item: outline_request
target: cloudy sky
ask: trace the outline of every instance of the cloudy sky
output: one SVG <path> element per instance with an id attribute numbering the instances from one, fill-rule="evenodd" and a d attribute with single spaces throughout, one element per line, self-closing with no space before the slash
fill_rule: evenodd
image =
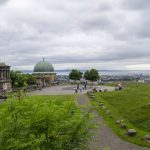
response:
<path id="1" fill-rule="evenodd" d="M 0 0 L 0 62 L 5 62 L 13 67 L 13 69 L 33 69 L 35 62 L 42 60 L 43 56 L 47 60 L 54 64 L 55 69 L 69 69 L 73 68 L 84 69 L 94 68 L 101 69 L 129 69 L 133 70 L 140 69 L 150 69 L 150 0 Z"/>

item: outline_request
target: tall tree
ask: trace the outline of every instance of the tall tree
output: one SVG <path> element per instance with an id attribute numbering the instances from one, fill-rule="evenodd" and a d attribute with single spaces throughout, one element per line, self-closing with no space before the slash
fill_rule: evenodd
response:
<path id="1" fill-rule="evenodd" d="M 100 77 L 98 71 L 99 70 L 93 69 L 89 70 L 88 70 L 84 73 L 84 77 L 85 79 L 93 82 L 99 80 Z"/>
<path id="2" fill-rule="evenodd" d="M 74 69 L 70 72 L 69 77 L 70 79 L 75 81 L 76 83 L 76 80 L 80 80 L 82 77 L 82 75 L 83 73 L 76 69 Z"/>
<path id="3" fill-rule="evenodd" d="M 89 80 L 89 75 L 90 73 L 88 69 L 87 71 L 85 71 L 84 75 L 84 79 Z"/>

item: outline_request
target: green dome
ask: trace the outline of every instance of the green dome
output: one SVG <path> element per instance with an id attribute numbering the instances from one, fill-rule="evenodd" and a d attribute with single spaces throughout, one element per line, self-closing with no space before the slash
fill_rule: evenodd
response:
<path id="1" fill-rule="evenodd" d="M 47 60 L 46 62 L 43 58 L 43 61 L 38 62 L 35 66 L 34 68 L 34 72 L 54 72 L 54 68 L 52 64 L 50 64 Z"/>

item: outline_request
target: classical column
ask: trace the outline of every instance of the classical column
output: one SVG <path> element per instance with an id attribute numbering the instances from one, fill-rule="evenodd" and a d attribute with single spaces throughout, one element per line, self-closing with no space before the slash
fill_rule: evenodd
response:
<path id="1" fill-rule="evenodd" d="M 4 80 L 4 69 L 2 69 L 2 80 Z"/>
<path id="2" fill-rule="evenodd" d="M 7 69 L 5 69 L 5 80 L 7 80 Z"/>
<path id="3" fill-rule="evenodd" d="M 4 70 L 4 80 L 6 80 L 7 75 L 6 68 Z"/>
<path id="4" fill-rule="evenodd" d="M 7 80 L 9 80 L 9 70 L 7 68 Z"/>
<path id="5" fill-rule="evenodd" d="M 2 77 L 1 75 L 3 81 L 3 68 L 2 70 Z"/>
<path id="6" fill-rule="evenodd" d="M 6 75 L 6 80 L 8 80 L 8 70 L 7 68 Z"/>
<path id="7" fill-rule="evenodd" d="M 8 77 L 10 81 L 10 69 L 8 72 Z"/>
<path id="8" fill-rule="evenodd" d="M 3 71 L 3 80 L 5 80 L 5 68 Z"/>
<path id="9" fill-rule="evenodd" d="M 2 78 L 2 70 L 0 68 L 0 81 Z"/>

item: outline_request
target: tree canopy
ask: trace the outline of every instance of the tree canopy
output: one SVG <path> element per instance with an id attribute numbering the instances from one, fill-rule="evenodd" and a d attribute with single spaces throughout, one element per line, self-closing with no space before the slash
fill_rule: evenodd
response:
<path id="1" fill-rule="evenodd" d="M 82 76 L 83 73 L 76 69 L 74 69 L 70 72 L 69 77 L 71 80 L 79 80 L 83 77 Z"/>
<path id="2" fill-rule="evenodd" d="M 84 73 L 84 77 L 86 80 L 93 81 L 91 82 L 99 80 L 99 76 L 100 78 L 98 71 L 99 70 L 93 69 L 89 70 L 88 70 Z"/>

